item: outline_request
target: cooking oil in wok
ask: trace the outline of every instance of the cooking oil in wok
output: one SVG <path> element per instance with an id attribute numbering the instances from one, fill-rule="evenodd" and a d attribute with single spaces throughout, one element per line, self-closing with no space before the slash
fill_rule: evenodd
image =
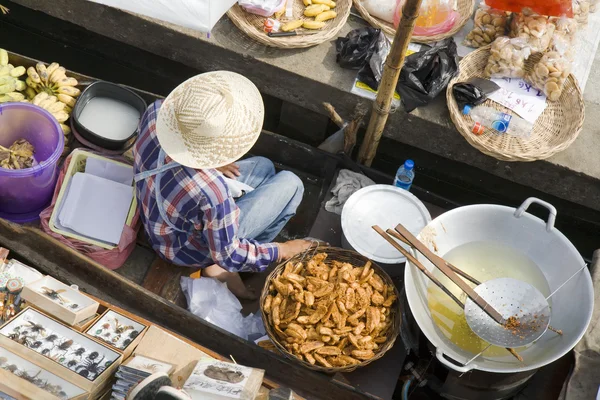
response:
<path id="1" fill-rule="evenodd" d="M 551 293 L 546 279 L 536 264 L 524 254 L 513 248 L 502 244 L 481 241 L 468 243 L 453 249 L 444 255 L 444 259 L 481 282 L 497 278 L 506 277 L 520 280 L 531 284 L 547 297 Z M 447 295 L 433 283 L 429 281 L 428 290 L 428 305 L 434 321 L 445 336 L 462 349 L 475 354 L 479 353 L 489 344 L 481 339 L 471 330 L 466 321 L 463 310 Z M 442 283 L 446 287 L 464 303 L 468 296 L 436 268 L 433 273 Z M 506 349 L 496 346 L 491 346 L 483 355 L 490 357 L 508 355 Z"/>

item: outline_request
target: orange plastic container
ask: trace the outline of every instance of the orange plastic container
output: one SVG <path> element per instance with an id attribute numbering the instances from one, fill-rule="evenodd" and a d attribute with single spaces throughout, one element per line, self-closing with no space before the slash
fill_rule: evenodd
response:
<path id="1" fill-rule="evenodd" d="M 573 18 L 572 0 L 486 0 L 486 4 L 492 8 L 512 12 L 521 12 L 525 9 L 529 9 L 538 14 L 542 15 L 559 17 L 564 15 L 570 18 Z"/>

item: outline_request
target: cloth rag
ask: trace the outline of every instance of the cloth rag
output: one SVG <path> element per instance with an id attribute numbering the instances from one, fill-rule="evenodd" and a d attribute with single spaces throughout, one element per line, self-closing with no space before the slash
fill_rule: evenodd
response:
<path id="1" fill-rule="evenodd" d="M 600 287 L 600 250 L 596 250 L 594 254 L 593 261 L 590 268 L 591 272 L 593 285 L 595 289 L 594 308 L 591 321 L 587 331 L 580 342 L 574 347 L 575 365 L 572 374 L 567 380 L 559 397 L 560 400 L 589 400 L 598 398 L 600 383 L 600 290 L 596 289 Z"/>
<path id="2" fill-rule="evenodd" d="M 325 203 L 325 209 L 329 212 L 335 213 L 341 215 L 344 204 L 353 193 L 364 187 L 374 185 L 374 181 L 364 175 L 349 170 L 343 169 L 339 172 L 335 185 L 332 190 L 333 197 Z"/>

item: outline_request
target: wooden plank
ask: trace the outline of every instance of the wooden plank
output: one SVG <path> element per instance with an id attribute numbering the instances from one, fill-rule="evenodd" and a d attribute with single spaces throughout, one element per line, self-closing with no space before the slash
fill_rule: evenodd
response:
<path id="1" fill-rule="evenodd" d="M 98 297 L 125 308 L 142 317 L 177 332 L 181 335 L 210 349 L 217 353 L 232 355 L 238 363 L 264 369 L 269 378 L 312 398 L 335 399 L 339 398 L 349 400 L 375 398 L 359 389 L 337 382 L 330 377 L 307 369 L 289 360 L 261 348 L 206 322 L 192 314 L 134 283 L 73 250 L 36 228 L 17 225 L 0 219 L 0 244 L 43 272 L 63 281 L 76 283 L 84 290 L 92 292 Z"/>

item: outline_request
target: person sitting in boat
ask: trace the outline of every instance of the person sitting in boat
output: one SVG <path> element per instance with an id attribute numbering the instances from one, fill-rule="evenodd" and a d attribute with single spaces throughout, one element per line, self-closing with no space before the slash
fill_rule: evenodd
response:
<path id="1" fill-rule="evenodd" d="M 227 283 L 229 289 L 238 297 L 249 298 L 254 296 L 243 283 L 237 272 L 262 272 L 271 263 L 288 259 L 310 247 L 312 243 L 306 240 L 293 240 L 282 243 L 272 242 L 295 212 L 302 199 L 304 190 L 302 181 L 294 174 L 288 171 L 276 172 L 272 162 L 262 157 L 253 157 L 238 161 L 256 142 L 261 131 L 264 117 L 264 105 L 259 91 L 250 80 L 234 72 L 218 71 L 198 75 L 181 84 L 163 101 L 159 100 L 150 106 L 141 119 L 139 137 L 134 148 L 136 193 L 143 224 L 152 246 L 164 259 L 177 265 L 203 268 L 203 275 L 216 278 Z"/>

